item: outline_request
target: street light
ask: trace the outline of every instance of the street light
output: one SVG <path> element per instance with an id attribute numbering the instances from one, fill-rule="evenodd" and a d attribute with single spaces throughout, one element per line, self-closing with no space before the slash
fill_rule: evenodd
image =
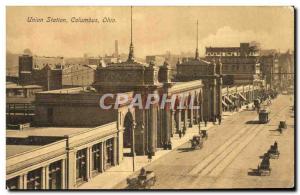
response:
<path id="1" fill-rule="evenodd" d="M 135 123 L 133 121 L 131 130 L 132 134 L 131 132 L 132 138 L 131 136 L 132 142 L 131 147 L 132 159 L 133 165 L 132 163 L 133 169 L 133 173 L 135 170 L 135 136 L 134 131 L 135 127 Z"/>
<path id="2" fill-rule="evenodd" d="M 199 134 L 200 136 L 201 132 L 201 128 L 200 117 L 199 119 L 197 115 L 198 124 Z"/>

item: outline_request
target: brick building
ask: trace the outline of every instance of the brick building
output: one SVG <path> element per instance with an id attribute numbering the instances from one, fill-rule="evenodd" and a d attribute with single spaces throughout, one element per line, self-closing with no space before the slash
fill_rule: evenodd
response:
<path id="1" fill-rule="evenodd" d="M 71 65 L 66 68 L 62 70 L 62 84 L 63 88 L 73 87 L 80 86 L 88 86 L 92 84 L 95 80 L 95 76 L 97 65 L 86 65 L 74 64 L 76 65 Z"/>
<path id="2" fill-rule="evenodd" d="M 259 53 L 259 48 L 255 45 L 250 45 L 250 43 L 241 43 L 239 47 L 206 47 L 205 58 L 207 61 L 211 61 L 214 59 L 220 58 L 223 66 L 222 70 L 223 72 L 223 79 L 225 85 L 243 84 L 253 84 L 253 83 L 261 80 L 260 70 Z"/>
<path id="3" fill-rule="evenodd" d="M 19 84 L 22 85 L 32 85 L 34 84 L 43 86 L 44 90 L 51 90 L 60 89 L 62 86 L 61 79 L 62 81 L 62 70 L 64 66 L 62 57 L 43 57 L 27 55 L 23 55 L 19 57 Z"/>

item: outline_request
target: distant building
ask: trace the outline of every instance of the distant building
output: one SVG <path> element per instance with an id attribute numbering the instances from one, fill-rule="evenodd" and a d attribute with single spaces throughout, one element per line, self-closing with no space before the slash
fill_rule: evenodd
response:
<path id="1" fill-rule="evenodd" d="M 243 84 L 251 84 L 256 83 L 261 81 L 260 74 L 259 50 L 256 45 L 251 46 L 250 43 L 241 43 L 239 47 L 206 47 L 206 53 L 205 59 L 208 61 L 216 60 L 220 58 L 223 66 L 222 70 L 224 75 L 224 85 Z"/>
<path id="2" fill-rule="evenodd" d="M 79 86 L 88 86 L 92 84 L 95 80 L 95 74 L 97 67 L 97 65 L 81 65 L 77 64 L 75 65 L 71 65 L 67 68 L 65 68 L 62 72 L 62 84 L 63 88 Z"/>
<path id="3" fill-rule="evenodd" d="M 288 50 L 287 52 L 283 53 L 282 52 L 279 56 L 278 62 L 279 60 L 279 80 L 281 89 L 285 89 L 290 86 L 294 84 L 295 74 L 294 69 L 295 71 L 294 58 L 294 53 Z"/>
<path id="4" fill-rule="evenodd" d="M 260 58 L 261 64 L 261 68 L 262 76 L 267 79 L 266 80 L 267 84 L 269 84 L 271 88 L 278 89 L 284 89 L 288 87 L 293 84 L 294 80 L 294 58 L 293 54 L 288 51 L 284 53 L 277 52 L 276 50 L 263 50 L 261 54 L 262 54 Z"/>
<path id="5" fill-rule="evenodd" d="M 34 84 L 43 86 L 45 91 L 46 90 L 52 90 L 61 88 L 62 86 L 61 82 L 62 70 L 64 68 L 63 59 L 62 57 L 44 57 L 25 55 L 23 55 L 19 57 L 19 84 L 22 85 L 34 85 Z"/>
<path id="6" fill-rule="evenodd" d="M 156 61 L 154 62 L 158 65 L 163 65 L 163 64 L 165 61 L 165 57 L 160 56 L 156 55 L 151 55 L 153 56 L 146 56 L 146 63 L 149 64 L 150 64 L 151 61 Z"/>
<path id="7" fill-rule="evenodd" d="M 271 88 L 278 85 L 279 83 L 279 56 L 278 52 L 269 50 L 270 52 L 263 51 L 261 57 L 260 56 L 261 72 L 262 78 L 266 80 L 266 84 Z"/>
<path id="8" fill-rule="evenodd" d="M 99 57 L 91 57 L 87 58 L 87 64 L 90 65 L 99 65 L 101 62 L 101 58 Z"/>
<path id="9" fill-rule="evenodd" d="M 16 124 L 33 121 L 34 109 L 33 103 L 35 99 L 35 94 L 42 91 L 44 87 L 37 85 L 20 85 L 13 83 L 8 83 L 10 82 L 6 83 L 6 117 L 7 121 L 5 122 L 9 125 L 12 124 Z"/>
<path id="10" fill-rule="evenodd" d="M 64 67 L 64 58 L 59 56 L 60 57 L 56 57 L 40 56 L 33 56 L 33 69 L 42 69 L 47 65 L 51 67 L 51 69 L 63 69 Z"/>

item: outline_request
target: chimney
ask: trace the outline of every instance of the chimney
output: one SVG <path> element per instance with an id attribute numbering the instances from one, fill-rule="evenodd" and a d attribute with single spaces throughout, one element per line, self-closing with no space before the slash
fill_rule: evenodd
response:
<path id="1" fill-rule="evenodd" d="M 118 40 L 115 40 L 115 54 L 114 52 L 116 58 L 117 57 L 119 56 L 118 49 Z"/>

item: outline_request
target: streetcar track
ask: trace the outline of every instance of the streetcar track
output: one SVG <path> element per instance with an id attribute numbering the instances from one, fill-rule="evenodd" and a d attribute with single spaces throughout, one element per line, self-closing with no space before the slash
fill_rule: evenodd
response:
<path id="1" fill-rule="evenodd" d="M 223 162 L 223 160 L 227 158 L 226 154 L 230 155 L 230 153 L 235 152 L 236 154 L 235 146 L 240 146 L 241 144 L 241 148 L 236 155 L 246 147 L 255 137 L 259 132 L 261 130 L 265 127 L 263 126 L 257 130 L 253 132 L 252 133 L 252 129 L 258 128 L 260 125 L 256 125 L 254 126 L 249 128 L 245 128 L 245 130 L 241 131 L 239 131 L 232 139 L 232 137 L 228 139 L 221 145 L 212 153 L 206 157 L 198 164 L 192 168 L 188 175 L 192 175 L 199 174 L 202 176 L 208 175 L 212 172 L 214 173 L 210 175 L 216 176 L 216 172 L 213 170 L 216 168 Z M 282 106 L 281 108 L 280 106 L 280 111 L 276 113 L 270 113 L 270 118 L 273 118 L 273 120 L 284 111 L 285 111 L 287 107 L 286 106 Z M 246 144 L 244 144 L 244 137 L 248 140 Z M 247 138 L 249 133 L 252 139 L 248 139 Z M 232 160 L 234 160 L 234 158 L 227 164 L 229 165 Z M 226 166 L 222 169 L 225 169 L 227 166 Z M 231 150 L 229 149 L 234 148 Z M 255 119 L 257 118 L 256 116 Z"/>

